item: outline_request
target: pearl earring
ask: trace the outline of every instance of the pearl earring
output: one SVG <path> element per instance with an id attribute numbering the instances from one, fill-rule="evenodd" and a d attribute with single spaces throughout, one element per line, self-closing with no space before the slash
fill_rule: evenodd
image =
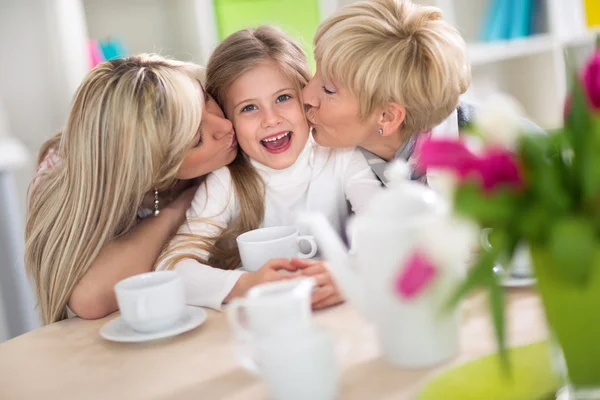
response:
<path id="1" fill-rule="evenodd" d="M 378 133 L 381 137 L 383 134 L 383 129 L 381 128 L 378 129 Z"/>
<path id="2" fill-rule="evenodd" d="M 158 189 L 156 187 L 154 190 L 154 213 L 153 211 L 154 216 L 158 216 L 160 214 L 159 205 Z"/>

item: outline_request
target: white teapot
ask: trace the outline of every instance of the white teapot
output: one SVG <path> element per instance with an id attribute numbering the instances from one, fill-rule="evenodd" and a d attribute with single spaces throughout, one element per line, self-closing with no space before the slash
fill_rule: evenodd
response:
<path id="1" fill-rule="evenodd" d="M 411 298 L 404 298 L 396 292 L 394 285 L 404 264 L 416 249 L 425 229 L 441 232 L 437 229 L 448 215 L 449 205 L 431 189 L 417 182 L 398 179 L 372 201 L 367 211 L 362 215 L 353 217 L 348 226 L 348 236 L 352 245 L 349 251 L 323 215 L 315 213 L 304 213 L 299 222 L 307 227 L 316 240 L 327 266 L 345 297 L 368 319 L 376 324 L 383 357 L 396 366 L 411 367 L 430 366 L 448 359 L 456 353 L 458 346 L 458 311 L 446 312 L 444 308 L 452 291 L 458 284 L 463 274 L 464 266 L 458 259 L 444 268 L 438 268 L 438 273 L 422 292 Z"/>

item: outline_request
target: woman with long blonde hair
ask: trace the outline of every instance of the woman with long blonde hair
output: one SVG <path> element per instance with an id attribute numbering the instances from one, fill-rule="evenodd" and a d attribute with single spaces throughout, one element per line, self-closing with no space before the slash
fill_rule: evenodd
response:
<path id="1" fill-rule="evenodd" d="M 196 188 L 191 181 L 230 163 L 236 158 L 237 144 L 231 123 L 225 119 L 220 108 L 201 86 L 203 71 L 194 64 L 172 61 L 153 55 L 142 55 L 104 62 L 90 72 L 76 92 L 66 127 L 42 146 L 40 153 L 39 169 L 30 188 L 26 229 L 25 267 L 33 279 L 42 321 L 46 324 L 61 320 L 72 314 L 91 319 L 102 317 L 118 309 L 112 286 L 123 278 L 151 270 L 162 248 L 183 221 Z M 232 176 L 236 182 L 246 168 L 244 159 L 239 158 L 233 163 Z M 246 185 L 259 185 L 258 177 L 251 170 L 242 176 Z"/>

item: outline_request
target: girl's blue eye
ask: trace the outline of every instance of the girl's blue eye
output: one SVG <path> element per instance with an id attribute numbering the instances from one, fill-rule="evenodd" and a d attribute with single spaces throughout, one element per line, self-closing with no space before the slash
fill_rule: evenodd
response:
<path id="1" fill-rule="evenodd" d="M 291 96 L 287 94 L 284 94 L 277 97 L 277 102 L 282 102 L 290 99 L 291 97 Z"/>
<path id="2" fill-rule="evenodd" d="M 247 105 L 241 109 L 241 112 L 247 112 L 252 111 L 257 109 L 258 108 L 254 105 Z"/>

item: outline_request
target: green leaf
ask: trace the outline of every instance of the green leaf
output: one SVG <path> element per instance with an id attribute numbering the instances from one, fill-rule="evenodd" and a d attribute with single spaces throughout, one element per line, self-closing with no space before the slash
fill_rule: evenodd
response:
<path id="1" fill-rule="evenodd" d="M 547 234 L 550 226 L 550 220 L 548 216 L 553 214 L 543 205 L 537 204 L 534 200 L 519 217 L 518 226 L 519 234 L 523 237 L 530 241 L 537 242 L 543 241 Z"/>
<path id="2" fill-rule="evenodd" d="M 581 154 L 577 154 L 575 155 L 581 158 L 582 176 L 581 175 L 582 185 L 583 201 L 588 204 L 596 200 L 600 193 L 600 161 L 597 155 L 600 151 L 600 120 L 594 117 L 591 121 L 590 131 L 583 132 L 579 132 L 579 134 L 588 136 L 589 145 L 581 150 Z"/>
<path id="3" fill-rule="evenodd" d="M 479 183 L 474 181 L 469 181 L 459 186 L 456 191 L 455 196 L 455 209 L 457 213 L 477 220 L 483 226 L 506 226 L 510 221 L 513 214 L 514 214 L 518 195 L 511 189 L 504 189 L 500 188 L 492 192 L 487 193 L 481 188 Z"/>
<path id="4" fill-rule="evenodd" d="M 594 157 L 592 142 L 592 116 L 585 91 L 580 80 L 575 73 L 573 80 L 571 106 L 565 120 L 565 134 L 572 145 L 574 154 L 573 161 L 573 168 L 576 182 L 580 182 L 580 188 L 582 196 L 589 197 L 593 189 L 590 179 L 586 170 L 590 164 L 590 158 Z"/>
<path id="5" fill-rule="evenodd" d="M 595 248 L 595 233 L 591 221 L 576 217 L 567 217 L 557 221 L 551 229 L 549 241 L 549 249 L 554 261 L 556 272 L 560 278 L 576 284 L 583 284 L 589 275 Z"/>
<path id="6" fill-rule="evenodd" d="M 465 280 L 461 282 L 461 283 L 453 293 L 448 302 L 446 308 L 447 311 L 454 309 L 463 298 L 476 288 L 484 286 L 488 276 L 493 273 L 492 269 L 494 265 L 494 257 L 492 257 L 490 253 L 482 251 L 477 261 L 471 268 Z"/>
<path id="7" fill-rule="evenodd" d="M 489 301 L 490 309 L 499 351 L 499 356 L 504 370 L 508 375 L 510 368 L 508 354 L 506 346 L 505 323 L 505 310 L 504 293 L 503 289 L 499 284 L 497 279 L 495 276 L 491 276 L 487 281 L 487 285 L 489 296 Z"/>
<path id="8" fill-rule="evenodd" d="M 555 146 L 555 139 L 541 135 L 529 135 L 529 137 L 524 137 L 520 142 L 520 148 L 521 162 L 524 167 L 527 174 L 527 181 L 534 192 L 539 205 L 542 204 L 553 214 L 562 214 L 567 212 L 570 208 L 572 204 L 570 193 L 570 189 L 563 184 L 569 180 L 564 177 L 564 173 L 561 166 L 564 162 L 562 158 L 561 150 Z"/>
<path id="9" fill-rule="evenodd" d="M 447 309 L 451 310 L 468 294 L 475 288 L 485 286 L 488 279 L 493 276 L 493 267 L 499 254 L 505 246 L 505 236 L 500 232 L 496 231 L 489 236 L 492 247 L 490 251 L 481 250 L 475 263 L 468 272 L 467 276 L 456 289 L 451 296 L 447 304 Z"/>
<path id="10" fill-rule="evenodd" d="M 508 361 L 506 349 L 504 318 L 504 301 L 502 291 L 493 272 L 493 268 L 500 254 L 505 252 L 511 241 L 506 233 L 500 230 L 494 230 L 490 238 L 492 246 L 490 251 L 481 251 L 477 261 L 468 274 L 465 280 L 459 285 L 450 298 L 447 304 L 447 310 L 454 309 L 462 299 L 474 289 L 478 287 L 486 287 L 489 293 L 492 316 L 500 357 L 502 361 L 504 370 L 508 371 Z"/>

